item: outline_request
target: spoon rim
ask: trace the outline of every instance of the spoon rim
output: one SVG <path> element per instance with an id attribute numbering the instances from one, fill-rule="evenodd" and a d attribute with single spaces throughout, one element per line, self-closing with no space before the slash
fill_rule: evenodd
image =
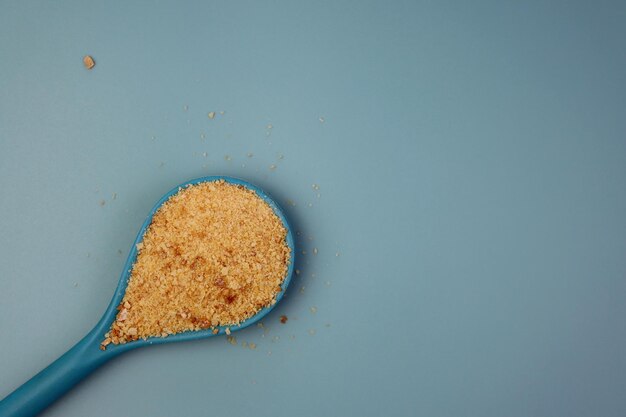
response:
<path id="1" fill-rule="evenodd" d="M 189 330 L 179 333 L 171 334 L 166 337 L 152 336 L 145 339 L 141 338 L 130 342 L 115 345 L 111 343 L 105 347 L 109 353 L 120 353 L 125 350 L 148 345 L 158 344 L 201 339 L 226 334 L 226 328 L 231 332 L 238 331 L 256 323 L 267 315 L 279 302 L 283 297 L 291 281 L 293 273 L 295 260 L 295 247 L 292 229 L 282 209 L 276 201 L 272 199 L 270 195 L 257 186 L 239 178 L 229 176 L 217 175 L 215 176 L 205 176 L 189 180 L 174 187 L 161 197 L 152 208 L 143 223 L 134 241 L 126 261 L 113 296 L 102 318 L 96 327 L 100 338 L 99 343 L 105 339 L 105 335 L 109 330 L 116 316 L 116 311 L 124 296 L 137 255 L 137 246 L 143 239 L 146 231 L 152 221 L 154 215 L 166 201 L 186 187 L 202 183 L 222 180 L 228 183 L 243 186 L 248 189 L 254 191 L 256 195 L 269 205 L 280 220 L 287 231 L 285 241 L 289 248 L 290 252 L 287 272 L 281 284 L 281 289 L 275 297 L 275 302 L 263 308 L 247 319 L 238 324 L 213 327 L 219 331 L 214 334 L 211 328 L 198 330 Z"/>

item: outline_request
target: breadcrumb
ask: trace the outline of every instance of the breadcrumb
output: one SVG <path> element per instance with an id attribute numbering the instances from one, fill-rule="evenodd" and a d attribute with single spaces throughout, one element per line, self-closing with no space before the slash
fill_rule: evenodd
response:
<path id="1" fill-rule="evenodd" d="M 138 255 L 132 269 L 127 289 L 107 338 L 113 344 L 126 343 L 137 339 L 197 330 L 236 325 L 255 314 L 262 308 L 273 304 L 285 278 L 290 258 L 290 249 L 286 243 L 287 230 L 269 205 L 252 190 L 220 180 L 185 187 L 163 204 L 155 214 L 141 242 L 137 245 Z M 225 334 L 230 335 L 230 328 L 225 328 Z"/>

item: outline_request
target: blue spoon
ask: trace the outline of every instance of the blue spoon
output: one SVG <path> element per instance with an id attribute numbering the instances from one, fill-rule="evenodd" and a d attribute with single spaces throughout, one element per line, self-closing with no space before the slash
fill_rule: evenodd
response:
<path id="1" fill-rule="evenodd" d="M 282 298 L 291 278 L 293 270 L 295 249 L 292 232 L 286 219 L 280 208 L 269 196 L 256 186 L 239 179 L 223 176 L 211 176 L 196 179 L 186 182 L 172 189 L 158 201 L 143 224 L 132 247 L 111 302 L 98 324 L 78 343 L 58 359 L 0 402 L 0 417 L 30 417 L 39 413 L 96 369 L 111 359 L 129 350 L 149 345 L 200 339 L 224 334 L 228 326 L 219 327 L 219 332 L 215 334 L 210 330 L 189 331 L 168 336 L 167 338 L 153 337 L 146 340 L 141 339 L 124 344 L 116 345 L 110 344 L 104 351 L 100 349 L 100 344 L 115 318 L 118 306 L 123 298 L 132 266 L 137 256 L 137 244 L 141 242 L 146 229 L 151 222 L 152 217 L 161 205 L 186 185 L 219 180 L 223 180 L 229 183 L 241 185 L 253 191 L 268 204 L 270 205 L 287 230 L 286 242 L 291 250 L 290 260 L 286 277 L 276 298 L 277 302 Z M 242 329 L 253 324 L 265 316 L 277 304 L 264 308 L 238 326 L 231 327 L 231 331 Z"/>

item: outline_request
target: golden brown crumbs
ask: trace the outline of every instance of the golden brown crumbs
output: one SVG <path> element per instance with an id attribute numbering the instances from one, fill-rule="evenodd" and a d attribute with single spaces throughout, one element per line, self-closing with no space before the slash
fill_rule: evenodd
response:
<path id="1" fill-rule="evenodd" d="M 285 315 L 281 315 L 279 319 L 280 323 L 284 324 L 288 321 L 288 317 Z"/>
<path id="2" fill-rule="evenodd" d="M 93 58 L 89 55 L 87 55 L 83 57 L 83 63 L 85 67 L 89 70 L 90 70 L 95 66 L 95 62 Z"/>
<path id="3" fill-rule="evenodd" d="M 210 119 L 214 119 L 215 116 L 215 112 L 212 111 L 208 113 L 208 118 Z"/>
<path id="4" fill-rule="evenodd" d="M 251 341 L 248 345 L 249 348 L 253 350 L 256 349 L 257 346 L 256 343 L 252 342 Z"/>
<path id="5" fill-rule="evenodd" d="M 236 325 L 257 313 L 261 308 L 275 304 L 288 268 L 290 250 L 286 242 L 287 230 L 271 208 L 252 190 L 220 180 L 185 187 L 163 204 L 155 214 L 141 242 L 137 245 L 138 255 L 131 272 L 126 291 L 110 330 L 101 346 L 105 348 L 108 343 L 119 344 L 135 340 L 204 329 L 212 329 L 213 335 L 220 331 L 215 327 Z M 231 331 L 227 326 L 225 333 L 230 336 Z"/>

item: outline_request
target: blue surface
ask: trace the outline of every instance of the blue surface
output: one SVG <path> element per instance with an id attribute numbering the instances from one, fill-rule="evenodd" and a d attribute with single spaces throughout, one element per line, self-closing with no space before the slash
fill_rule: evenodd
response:
<path id="1" fill-rule="evenodd" d="M 626 186 L 626 2 L 370 2 L 206 1 L 181 3 L 11 2 L 0 6 L 0 290 L 0 397 L 6 395 L 72 346 L 92 328 L 107 307 L 132 241 L 155 200 L 176 184 L 203 175 L 233 175 L 259 185 L 283 204 L 302 247 L 292 291 L 264 321 L 266 327 L 239 331 L 236 340 L 257 343 L 256 350 L 229 345 L 223 337 L 136 350 L 109 363 L 47 411 L 46 416 L 174 415 L 283 416 L 355 415 L 622 416 L 626 413 Z M 87 72 L 81 63 L 83 54 L 93 54 L 97 67 Z"/>

